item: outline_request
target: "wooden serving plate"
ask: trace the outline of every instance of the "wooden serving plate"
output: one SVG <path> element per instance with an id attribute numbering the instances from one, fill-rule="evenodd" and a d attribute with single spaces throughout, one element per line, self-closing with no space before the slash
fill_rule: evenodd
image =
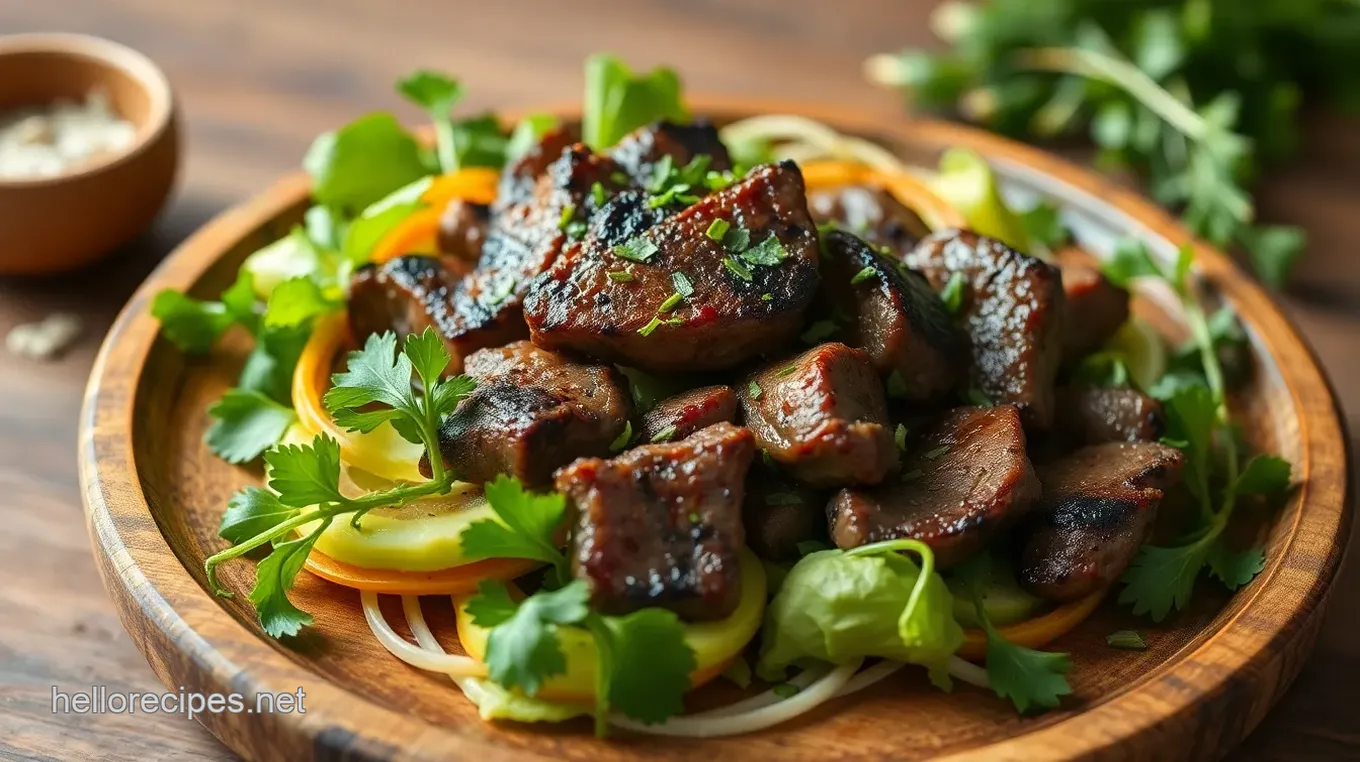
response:
<path id="1" fill-rule="evenodd" d="M 295 594 L 318 624 L 290 646 L 266 638 L 244 601 L 215 598 L 206 590 L 201 561 L 223 545 L 215 530 L 229 494 L 260 476 L 216 460 L 202 444 L 207 405 L 232 383 L 247 347 L 231 341 L 211 359 L 188 358 L 159 337 L 148 307 L 155 292 L 167 286 L 215 298 L 249 252 L 285 233 L 306 207 L 308 181 L 299 173 L 216 219 L 179 248 L 136 293 L 111 330 L 91 376 L 81 421 L 80 462 L 90 532 L 102 574 L 129 634 L 169 689 L 244 694 L 305 691 L 305 714 L 201 714 L 198 719 L 234 751 L 255 760 L 489 760 L 533 758 L 605 762 L 643 757 L 729 759 L 867 759 L 941 757 L 985 760 L 1217 758 L 1247 735 L 1289 685 L 1312 647 L 1350 523 L 1345 435 L 1332 393 L 1309 347 L 1266 294 L 1218 252 L 1198 245 L 1198 269 L 1242 315 L 1258 360 L 1255 379 L 1237 411 L 1254 442 L 1291 460 L 1302 486 L 1269 527 L 1267 568 L 1235 596 L 1203 579 L 1191 607 L 1157 627 L 1107 600 L 1092 618 L 1052 646 L 1072 653 L 1074 695 L 1049 714 L 1021 718 L 992 694 L 960 684 L 951 695 L 930 689 L 919 670 L 905 670 L 862 693 L 826 704 L 813 715 L 755 735 L 707 741 L 621 735 L 606 742 L 594 739 L 586 722 L 549 726 L 486 724 L 446 678 L 409 668 L 382 649 L 364 623 L 357 593 L 302 574 Z M 906 120 L 890 125 L 816 108 L 710 102 L 697 111 L 723 121 L 755 113 L 801 113 L 881 142 L 909 159 L 928 164 L 946 146 L 968 146 L 991 160 L 1011 194 L 1048 196 L 1063 206 L 1084 244 L 1100 252 L 1125 232 L 1143 235 L 1164 255 L 1191 237 L 1165 213 L 1144 199 L 1041 151 L 956 125 Z M 1107 633 L 1135 627 L 1150 645 L 1143 653 L 1107 648 Z M 248 591 L 254 570 L 236 562 L 222 569 L 223 581 L 233 590 Z M 426 604 L 435 631 L 451 632 L 447 599 Z M 403 628 L 397 599 L 390 599 L 389 619 Z"/>

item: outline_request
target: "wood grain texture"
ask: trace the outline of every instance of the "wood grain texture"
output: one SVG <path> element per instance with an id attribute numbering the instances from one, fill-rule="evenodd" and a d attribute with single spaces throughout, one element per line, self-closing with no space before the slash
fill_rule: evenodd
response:
<path id="1" fill-rule="evenodd" d="M 80 344 L 61 361 L 44 365 L 5 356 L 0 364 L 0 570 L 8 584 L 0 588 L 0 759 L 229 759 L 232 755 L 195 723 L 175 716 L 52 715 L 50 689 L 77 690 L 94 682 L 123 690 L 160 690 L 160 685 L 123 632 L 97 578 L 81 516 L 73 450 L 80 395 L 99 339 L 122 303 L 161 257 L 218 211 L 249 196 L 295 166 L 313 135 L 370 108 L 395 108 L 408 120 L 418 116 L 391 96 L 391 80 L 415 65 L 437 65 L 464 75 L 473 108 L 506 108 L 567 99 L 579 90 L 579 62 L 591 50 L 611 48 L 638 62 L 682 64 L 692 89 L 703 92 L 798 97 L 870 111 L 889 124 L 902 118 L 899 100 L 862 82 L 858 63 L 870 53 L 931 41 L 924 22 L 931 0 L 866 0 L 858 3 L 790 4 L 777 0 L 555 4 L 509 0 L 494 3 L 406 2 L 396 7 L 353 0 L 196 0 L 192 3 L 145 0 L 0 0 L 0 29 L 7 33 L 65 30 L 105 35 L 145 51 L 166 69 L 184 104 L 186 157 L 180 192 L 157 226 L 110 261 L 62 281 L 0 280 L 0 331 L 60 308 L 82 315 L 90 329 Z M 1354 120 L 1311 117 L 1301 160 L 1262 183 L 1263 216 L 1305 224 L 1315 244 L 1284 303 L 1331 372 L 1355 432 L 1360 424 L 1360 354 L 1354 352 L 1360 321 L 1360 266 L 1351 249 L 1360 232 L 1360 161 Z M 1359 608 L 1338 604 L 1323 623 L 1317 649 L 1285 698 L 1231 758 L 1238 760 L 1360 760 L 1354 707 L 1360 704 Z M 1335 595 L 1341 601 L 1360 595 L 1360 563 L 1343 567 Z"/>

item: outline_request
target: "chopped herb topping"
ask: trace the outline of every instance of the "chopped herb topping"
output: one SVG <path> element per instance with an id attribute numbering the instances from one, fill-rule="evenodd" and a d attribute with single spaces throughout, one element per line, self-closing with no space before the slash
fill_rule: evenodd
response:
<path id="1" fill-rule="evenodd" d="M 905 425 L 899 423 L 895 430 L 894 439 L 896 446 L 899 451 L 905 451 L 906 447 L 907 430 Z"/>
<path id="2" fill-rule="evenodd" d="M 573 240 L 579 240 L 584 237 L 587 227 L 585 222 L 577 220 L 573 220 L 567 224 L 565 231 L 568 237 Z"/>
<path id="3" fill-rule="evenodd" d="M 760 451 L 762 460 L 765 466 L 773 467 L 777 464 L 768 451 L 762 448 Z"/>
<path id="4" fill-rule="evenodd" d="M 850 281 L 851 285 L 857 285 L 876 276 L 876 270 L 871 266 L 865 266 L 852 277 Z"/>
<path id="5" fill-rule="evenodd" d="M 766 496 L 765 501 L 766 505 L 779 506 L 801 505 L 802 500 L 796 493 L 790 492 L 774 492 Z"/>
<path id="6" fill-rule="evenodd" d="M 689 512 L 688 517 L 690 523 L 696 524 L 701 522 L 701 517 L 699 513 L 695 512 Z"/>
<path id="7" fill-rule="evenodd" d="M 725 234 L 723 241 L 724 247 L 730 252 L 736 254 L 743 252 L 750 246 L 750 232 L 744 228 L 734 227 Z"/>
<path id="8" fill-rule="evenodd" d="M 972 405 L 980 407 L 991 407 L 993 404 L 992 400 L 984 393 L 975 387 L 970 387 L 967 392 L 967 396 L 968 402 Z"/>
<path id="9" fill-rule="evenodd" d="M 669 313 L 683 301 L 684 297 L 679 293 L 674 293 L 663 302 L 658 309 L 658 313 L 663 314 Z"/>
<path id="10" fill-rule="evenodd" d="M 950 314 L 957 315 L 962 307 L 964 294 L 965 276 L 960 272 L 953 272 L 941 292 L 940 296 Z"/>
<path id="11" fill-rule="evenodd" d="M 621 283 L 630 282 L 636 278 L 627 270 L 619 270 L 617 271 L 611 271 L 607 272 L 607 277 L 612 281 Z"/>
<path id="12" fill-rule="evenodd" d="M 828 234 L 839 229 L 838 223 L 834 220 L 829 220 L 825 222 L 818 224 L 816 229 L 818 234 L 818 250 L 820 258 L 825 259 L 830 259 L 830 254 L 829 243 L 827 239 Z"/>
<path id="13" fill-rule="evenodd" d="M 731 226 L 727 220 L 719 218 L 713 220 L 705 232 L 706 237 L 717 242 L 721 242 Z"/>
<path id="14" fill-rule="evenodd" d="M 1107 645 L 1113 648 L 1128 650 L 1146 650 L 1147 644 L 1139 633 L 1135 631 L 1125 630 L 1121 630 L 1110 634 L 1106 638 Z"/>
<path id="15" fill-rule="evenodd" d="M 591 189 L 592 197 L 596 207 L 601 207 L 607 202 L 607 194 L 602 184 L 599 181 L 592 183 Z"/>
<path id="16" fill-rule="evenodd" d="M 749 384 L 748 389 L 748 393 L 752 400 L 758 400 L 763 395 L 763 391 L 756 381 L 752 380 Z"/>
<path id="17" fill-rule="evenodd" d="M 574 204 L 568 204 L 562 209 L 558 224 L 558 230 L 565 230 L 574 217 L 576 209 Z"/>
<path id="18" fill-rule="evenodd" d="M 948 445 L 941 445 L 924 453 L 922 457 L 929 461 L 933 461 L 947 453 L 950 449 Z"/>
<path id="19" fill-rule="evenodd" d="M 671 175 L 674 171 L 674 158 L 669 154 L 665 154 L 656 164 L 651 184 L 647 188 L 650 193 L 660 193 L 664 191 L 670 180 Z"/>
<path id="20" fill-rule="evenodd" d="M 616 256 L 638 262 L 648 262 L 659 250 L 655 243 L 644 236 L 638 236 L 623 244 L 614 247 L 612 251 Z"/>
<path id="21" fill-rule="evenodd" d="M 704 183 L 712 191 L 720 191 L 734 184 L 738 179 L 736 175 L 730 171 L 708 171 L 705 176 Z"/>
<path id="22" fill-rule="evenodd" d="M 749 269 L 733 258 L 728 257 L 721 260 L 726 269 L 739 278 L 747 282 L 753 282 L 753 276 Z"/>
<path id="23" fill-rule="evenodd" d="M 654 316 L 648 324 L 638 330 L 639 334 L 645 337 L 651 335 L 656 329 L 662 325 L 681 325 L 684 321 L 678 318 L 668 319 L 664 319 Z"/>
<path id="24" fill-rule="evenodd" d="M 896 398 L 905 398 L 907 395 L 907 385 L 899 370 L 894 370 L 889 376 L 887 380 L 886 387 L 887 394 L 891 397 Z"/>
<path id="25" fill-rule="evenodd" d="M 673 203 L 679 203 L 687 205 L 697 203 L 700 197 L 686 192 L 690 190 L 690 185 L 681 183 L 673 186 L 662 193 L 648 199 L 648 207 L 652 209 L 660 208 Z"/>
<path id="26" fill-rule="evenodd" d="M 773 301 L 773 295 L 770 293 L 763 293 L 761 296 L 761 300 L 767 302 Z"/>
<path id="27" fill-rule="evenodd" d="M 835 334 L 839 329 L 838 325 L 834 322 L 829 320 L 821 320 L 815 322 L 806 330 L 801 334 L 800 338 L 804 343 L 811 344 L 815 344 Z"/>
<path id="28" fill-rule="evenodd" d="M 900 480 L 903 482 L 912 482 L 922 478 L 923 474 L 922 469 L 912 469 L 912 470 L 901 473 Z"/>
<path id="29" fill-rule="evenodd" d="M 775 235 L 771 235 L 759 244 L 743 251 L 740 255 L 743 260 L 751 265 L 768 266 L 776 266 L 789 256 L 788 251 Z"/>
<path id="30" fill-rule="evenodd" d="M 796 372 L 797 369 L 796 366 L 789 366 L 784 368 L 777 372 L 776 377 L 785 377 L 791 375 Z"/>
<path id="31" fill-rule="evenodd" d="M 677 434 L 677 428 L 672 425 L 656 433 L 650 440 L 651 443 L 660 443 L 670 441 Z"/>
<path id="32" fill-rule="evenodd" d="M 678 271 L 671 274 L 672 281 L 678 294 L 684 298 L 688 298 L 694 294 L 694 287 L 690 281 L 684 273 Z"/>
<path id="33" fill-rule="evenodd" d="M 613 441 L 610 446 L 610 453 L 618 453 L 626 449 L 632 439 L 633 435 L 631 421 L 626 421 L 624 430 Z"/>
<path id="34" fill-rule="evenodd" d="M 621 171 L 616 171 L 610 174 L 610 180 L 617 185 L 627 185 L 630 183 L 630 179 L 628 175 Z"/>

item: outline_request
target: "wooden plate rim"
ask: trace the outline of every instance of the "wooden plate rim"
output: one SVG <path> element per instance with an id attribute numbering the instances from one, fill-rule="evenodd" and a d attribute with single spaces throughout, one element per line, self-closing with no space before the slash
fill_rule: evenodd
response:
<path id="1" fill-rule="evenodd" d="M 962 752 L 951 758 L 1030 759 L 1040 749 L 1072 758 L 1093 755 L 1145 735 L 1167 733 L 1166 723 L 1192 718 L 1209 700 L 1216 716 L 1241 715 L 1222 744 L 1236 743 L 1252 729 L 1302 665 L 1280 663 L 1283 644 L 1295 638 L 1314 638 L 1328 590 L 1341 561 L 1351 519 L 1347 440 L 1335 396 L 1310 347 L 1268 296 L 1224 255 L 1196 241 L 1168 213 L 1133 192 L 1045 152 L 967 126 L 917 119 L 886 125 L 873 118 L 822 105 L 712 98 L 695 100 L 695 112 L 712 116 L 787 113 L 807 115 L 846 130 L 924 147 L 968 146 L 1032 179 L 1046 177 L 1103 201 L 1135 225 L 1176 245 L 1189 241 L 1196 247 L 1198 271 L 1221 286 L 1254 337 L 1275 362 L 1298 418 L 1303 482 L 1288 540 L 1249 589 L 1236 615 L 1167 658 L 1161 666 L 1087 710 L 1000 742 Z M 131 421 L 142 372 L 158 334 L 147 309 L 154 294 L 165 287 L 185 289 L 197 282 L 217 260 L 199 250 L 219 253 L 307 197 L 308 179 L 299 171 L 213 220 L 174 251 L 149 277 L 118 316 L 94 364 L 81 415 L 79 461 L 87 521 L 103 578 L 128 630 L 162 682 L 173 688 L 185 678 L 167 659 L 180 658 L 201 689 L 227 692 L 288 691 L 307 680 L 308 712 L 304 715 L 254 715 L 255 731 L 243 735 L 225 715 L 202 715 L 199 720 L 227 744 L 247 757 L 268 746 L 296 751 L 298 758 L 418 759 L 433 758 L 524 758 L 497 745 L 493 736 L 453 732 L 381 706 L 308 670 L 237 622 L 201 586 L 201 572 L 184 587 L 186 571 L 159 531 L 141 488 L 134 456 Z M 1273 591 L 1280 575 L 1301 574 L 1307 593 L 1273 602 L 1267 638 L 1243 628 L 1239 619 Z M 1309 535 L 1329 541 L 1322 564 L 1301 569 L 1288 566 L 1295 544 L 1306 526 Z M 1252 665 L 1269 667 L 1279 678 L 1262 703 L 1235 683 L 1238 672 Z M 1073 724 L 1114 729 L 1113 734 L 1072 732 Z M 1227 639 L 1242 640 L 1250 647 L 1216 645 Z M 1196 660 L 1211 655 L 1230 658 L 1212 663 Z M 400 749 L 382 739 L 405 738 Z M 132 534 L 150 543 L 128 545 Z M 381 739 L 367 731 L 382 728 Z"/>

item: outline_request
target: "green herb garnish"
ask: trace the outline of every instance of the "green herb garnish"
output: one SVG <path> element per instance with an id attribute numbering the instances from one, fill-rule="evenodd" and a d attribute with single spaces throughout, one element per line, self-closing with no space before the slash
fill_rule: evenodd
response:
<path id="1" fill-rule="evenodd" d="M 742 280 L 748 282 L 753 282 L 753 276 L 749 269 L 734 259 L 729 257 L 722 258 L 722 263 L 727 270 Z"/>
<path id="2" fill-rule="evenodd" d="M 615 246 L 612 250 L 615 255 L 622 258 L 638 262 L 648 262 L 659 250 L 655 243 L 644 236 L 638 236 L 623 244 Z"/>
<path id="3" fill-rule="evenodd" d="M 1107 635 L 1106 640 L 1108 646 L 1119 649 L 1128 650 L 1146 650 L 1147 644 L 1139 633 L 1135 631 L 1125 630 L 1121 630 Z"/>
<path id="4" fill-rule="evenodd" d="M 716 242 L 721 242 L 731 226 L 729 222 L 723 219 L 719 218 L 713 220 L 705 232 L 706 237 Z"/>
<path id="5" fill-rule="evenodd" d="M 871 266 L 866 266 L 853 275 L 850 281 L 851 285 L 857 285 L 876 276 L 877 272 L 875 268 Z"/>

